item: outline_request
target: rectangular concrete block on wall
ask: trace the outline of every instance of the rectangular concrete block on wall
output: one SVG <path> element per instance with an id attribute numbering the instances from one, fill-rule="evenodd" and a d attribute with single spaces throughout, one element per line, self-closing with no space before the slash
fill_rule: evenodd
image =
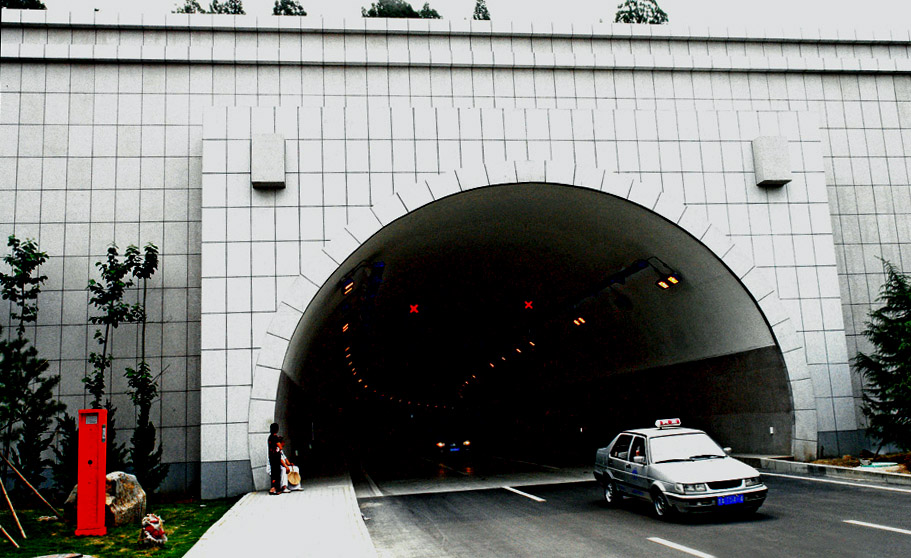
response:
<path id="1" fill-rule="evenodd" d="M 277 134 L 254 134 L 251 140 L 251 152 L 250 156 L 251 166 L 251 182 L 254 188 L 285 188 L 285 148 L 283 135 Z"/>

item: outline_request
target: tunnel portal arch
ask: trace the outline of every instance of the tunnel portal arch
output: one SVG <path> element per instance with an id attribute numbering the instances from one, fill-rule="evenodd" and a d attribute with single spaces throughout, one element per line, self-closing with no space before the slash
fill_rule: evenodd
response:
<path id="1" fill-rule="evenodd" d="M 270 323 L 255 364 L 248 416 L 248 439 L 254 483 L 258 490 L 268 485 L 265 455 L 254 448 L 264 447 L 270 422 L 279 419 L 286 410 L 278 395 L 281 375 L 301 363 L 294 362 L 294 340 L 306 313 L 320 289 L 350 255 L 382 229 L 400 218 L 447 197 L 481 188 L 524 183 L 554 184 L 597 191 L 625 200 L 659 216 L 685 231 L 715 256 L 733 274 L 753 300 L 766 322 L 781 354 L 790 391 L 793 426 L 790 446 L 792 455 L 807 459 L 815 455 L 817 431 L 815 400 L 805 356 L 796 331 L 764 270 L 753 265 L 750 257 L 720 230 L 658 187 L 601 169 L 549 161 L 524 161 L 464 168 L 439 175 L 429 180 L 412 184 L 375 203 L 370 209 L 374 219 L 361 219 L 330 236 L 330 240 L 322 249 L 312 248 L 303 258 L 301 264 L 302 274 L 286 292 Z"/>

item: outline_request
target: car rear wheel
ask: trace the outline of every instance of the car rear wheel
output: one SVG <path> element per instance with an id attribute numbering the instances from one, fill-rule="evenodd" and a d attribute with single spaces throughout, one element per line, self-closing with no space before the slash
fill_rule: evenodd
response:
<path id="1" fill-rule="evenodd" d="M 674 514 L 674 509 L 668 502 L 663 492 L 657 489 L 654 489 L 651 494 L 655 516 L 664 520 L 670 519 Z"/>
<path id="2" fill-rule="evenodd" d="M 604 500 L 607 506 L 612 507 L 619 505 L 623 498 L 618 489 L 615 482 L 608 478 L 604 487 Z"/>

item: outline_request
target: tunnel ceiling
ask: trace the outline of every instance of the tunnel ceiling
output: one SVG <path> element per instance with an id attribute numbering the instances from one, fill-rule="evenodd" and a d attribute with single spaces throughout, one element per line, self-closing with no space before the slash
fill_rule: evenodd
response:
<path id="1" fill-rule="evenodd" d="M 353 367 L 377 389 L 435 402 L 456 396 L 464 380 L 474 375 L 489 375 L 507 362 L 514 368 L 549 365 L 548 372 L 566 383 L 594 380 L 615 374 L 746 351 L 775 344 L 766 323 L 742 285 L 709 250 L 683 230 L 658 215 L 625 200 L 586 189 L 538 183 L 481 188 L 445 198 L 406 215 L 379 231 L 353 254 L 325 284 L 307 310 L 293 340 L 285 368 L 291 379 L 306 389 Z M 607 277 L 628 268 L 635 260 L 650 259 L 660 269 L 663 263 L 681 275 L 682 283 L 667 291 L 654 286 L 659 273 L 650 268 L 632 274 L 622 283 L 597 291 Z M 344 297 L 341 285 L 347 277 L 354 279 L 354 292 Z M 382 264 L 382 281 L 372 283 L 368 276 Z"/>

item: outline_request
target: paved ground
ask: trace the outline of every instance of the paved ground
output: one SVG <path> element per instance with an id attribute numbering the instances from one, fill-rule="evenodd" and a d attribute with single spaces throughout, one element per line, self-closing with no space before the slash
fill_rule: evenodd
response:
<path id="1" fill-rule="evenodd" d="M 756 557 L 820 557 L 875 556 L 879 558 L 905 558 L 911 555 L 911 490 L 873 487 L 863 485 L 766 475 L 765 479 L 770 488 L 769 498 L 757 514 L 747 518 L 734 515 L 707 516 L 666 522 L 652 518 L 650 505 L 629 501 L 617 509 L 607 508 L 601 500 L 601 491 L 593 481 L 563 484 L 503 488 L 362 499 L 360 508 L 370 519 L 367 524 L 379 558 L 510 558 L 551 556 L 615 558 Z"/>
<path id="2" fill-rule="evenodd" d="M 487 456 L 445 462 L 426 458 L 367 464 L 354 483 L 348 475 L 304 480 L 305 491 L 275 496 L 263 492 L 247 494 L 185 555 L 191 558 L 238 556 L 409 558 L 560 556 L 638 557 L 653 558 L 693 555 L 707 557 L 744 556 L 820 557 L 872 555 L 883 557 L 911 557 L 911 489 L 766 472 L 763 476 L 770 487 L 769 500 L 754 517 L 713 517 L 666 523 L 652 518 L 648 504 L 630 502 L 618 509 L 605 508 L 589 467 L 564 468 Z"/>
<path id="3" fill-rule="evenodd" d="M 275 557 L 364 558 L 376 558 L 376 553 L 361 516 L 350 478 L 346 475 L 319 479 L 305 479 L 303 491 L 271 496 L 266 492 L 256 492 L 247 494 L 204 534 L 200 541 L 190 549 L 184 558 L 203 558 L 239 556 L 257 558 Z"/>

